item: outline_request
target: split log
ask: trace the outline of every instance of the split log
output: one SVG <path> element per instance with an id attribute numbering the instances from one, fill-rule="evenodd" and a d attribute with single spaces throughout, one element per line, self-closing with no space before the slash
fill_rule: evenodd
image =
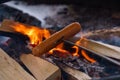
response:
<path id="1" fill-rule="evenodd" d="M 10 32 L 14 33 L 15 31 L 13 27 L 14 27 L 20 23 L 14 22 L 15 21 L 5 19 L 5 21 L 4 19 L 0 27 L 0 31 L 9 32 Z"/>
<path id="2" fill-rule="evenodd" d="M 16 31 L 14 28 L 14 27 L 19 26 L 25 26 L 26 28 L 29 27 L 27 28 L 35 27 L 37 26 L 31 26 L 27 24 L 25 24 L 18 22 L 6 19 L 4 20 L 3 21 L 0 27 L 0 31 L 9 32 L 15 33 Z M 39 28 L 40 28 L 40 27 L 39 26 Z"/>
<path id="3" fill-rule="evenodd" d="M 62 71 L 63 69 L 63 74 L 64 74 L 65 71 L 66 75 L 67 76 L 63 75 L 64 78 L 65 77 L 66 80 L 88 80 L 93 79 L 91 77 L 83 72 L 80 71 L 70 67 L 58 61 L 53 61 L 55 62 L 57 66 L 59 66 Z"/>
<path id="4" fill-rule="evenodd" d="M 21 60 L 31 72 L 33 74 L 37 80 L 61 80 L 61 73 L 59 68 L 51 63 L 48 62 L 44 60 L 39 57 L 36 57 L 31 54 L 22 54 L 20 58 Z"/>
<path id="5" fill-rule="evenodd" d="M 67 26 L 63 29 L 57 32 L 52 35 L 47 39 L 42 42 L 40 42 L 42 43 L 38 45 L 34 48 L 33 48 L 32 52 L 35 56 L 39 56 L 47 52 L 51 49 L 55 47 L 62 42 L 63 39 L 67 39 L 73 36 L 80 31 L 81 27 L 79 23 L 75 22 Z"/>
<path id="6" fill-rule="evenodd" d="M 0 80 L 37 80 L 35 79 L 22 68 L 17 62 L 10 57 L 1 49 L 0 50 Z"/>
<path id="7" fill-rule="evenodd" d="M 9 20 L 5 19 L 7 20 L 3 20 L 3 22 L 2 22 L 0 27 L 0 31 L 9 32 L 15 32 L 13 28 L 12 27 L 14 23 L 12 22 L 14 21 Z M 12 24 L 12 25 L 11 26 L 11 24 Z"/>
<path id="8" fill-rule="evenodd" d="M 96 53 L 96 54 L 100 54 L 110 57 L 117 59 L 120 59 L 120 48 L 115 46 L 110 45 L 103 43 L 91 40 L 83 38 L 83 39 L 80 40 L 80 46 L 81 46 L 87 49 Z"/>

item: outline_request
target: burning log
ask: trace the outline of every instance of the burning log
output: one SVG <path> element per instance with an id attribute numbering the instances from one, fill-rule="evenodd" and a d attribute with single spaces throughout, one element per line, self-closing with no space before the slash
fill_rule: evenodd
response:
<path id="1" fill-rule="evenodd" d="M 13 39 L 17 42 L 21 42 L 22 43 L 27 44 L 26 41 L 30 41 L 29 40 L 28 36 L 24 35 L 20 33 L 15 33 L 17 34 L 14 33 L 2 31 L 0 31 L 0 36 L 4 36 L 9 37 Z"/>
<path id="2" fill-rule="evenodd" d="M 31 26 L 27 24 L 21 23 L 16 21 L 5 19 L 4 19 L 0 27 L 0 31 L 11 32 L 16 32 L 15 28 L 13 27 L 20 26 L 25 26 L 26 28 L 37 27 L 35 26 Z M 40 28 L 40 27 L 39 26 L 39 28 Z"/>
<path id="3" fill-rule="evenodd" d="M 71 24 L 67 26 L 62 30 L 58 32 L 57 32 L 48 39 L 47 38 L 50 36 L 49 34 L 50 33 L 45 30 L 41 30 L 40 28 L 34 26 L 30 26 L 23 24 L 21 24 L 21 23 L 8 20 L 4 20 L 2 23 L 1 28 L 0 26 L 0 31 L 15 33 L 18 32 L 24 35 L 27 35 L 30 39 L 31 44 L 33 45 L 37 45 L 32 51 L 34 55 L 39 56 L 43 54 L 53 48 L 57 45 L 62 42 L 62 39 L 67 39 L 71 37 L 80 31 L 81 27 L 79 23 L 76 22 Z M 44 38 L 48 40 L 43 41 L 43 37 Z M 48 35 L 44 35 L 47 34 L 43 32 L 47 32 L 48 34 Z M 72 30 L 72 34 L 71 32 Z"/>
<path id="4" fill-rule="evenodd" d="M 13 27 L 16 27 L 14 26 L 19 24 L 20 23 L 14 22 L 15 21 L 5 19 L 2 23 L 0 29 L 0 31 L 9 32 L 15 33 L 16 32 Z"/>
<path id="5" fill-rule="evenodd" d="M 53 35 L 48 39 L 44 41 L 40 44 L 37 46 L 32 50 L 34 55 L 40 56 L 41 55 L 47 51 L 54 47 L 62 41 L 62 40 L 70 37 L 77 33 L 80 29 L 79 25 L 80 26 L 78 23 L 74 23 L 70 25 L 64 29 L 58 32 Z M 112 57 L 118 59 L 120 59 L 120 57 L 119 52 L 120 54 L 119 48 L 115 49 L 117 48 L 114 46 L 111 47 L 105 44 L 101 43 L 97 43 L 97 42 L 86 39 L 82 39 L 80 43 L 81 45 L 82 46 L 91 50 L 95 51 L 97 53 L 101 53 L 107 56 Z M 25 25 L 25 27 L 30 27 L 28 28 L 32 27 L 30 26 L 16 22 L 8 20 L 4 20 L 2 24 L 1 23 L 0 31 L 10 32 L 12 33 L 16 32 L 14 28 L 15 27 L 17 26 L 15 25 Z M 119 29 L 116 30 L 116 28 L 112 30 L 103 30 L 103 34 L 105 34 L 106 32 L 108 33 L 112 33 L 110 32 L 114 33 L 116 31 L 118 31 L 116 32 L 120 31 Z M 101 31 L 96 31 L 95 34 L 96 32 L 95 36 L 96 35 L 99 33 L 101 33 Z M 70 35 L 71 30 L 72 32 Z"/>
<path id="6" fill-rule="evenodd" d="M 47 52 L 51 49 L 58 45 L 58 44 L 62 42 L 63 39 L 67 39 L 73 36 L 80 31 L 81 27 L 79 23 L 75 22 L 76 23 L 73 23 L 67 26 L 63 29 L 55 33 L 49 38 L 42 42 L 34 48 L 33 48 L 32 52 L 35 56 L 39 56 L 45 53 L 46 52 Z"/>
<path id="7" fill-rule="evenodd" d="M 85 48 L 94 52 L 97 54 L 101 54 L 106 56 L 118 59 L 120 59 L 120 48 L 115 46 L 113 46 L 106 44 L 95 41 L 83 38 L 83 39 L 80 40 L 80 46 L 85 47 Z"/>
<path id="8" fill-rule="evenodd" d="M 0 80 L 20 80 L 18 79 L 25 80 L 37 80 L 35 79 L 24 70 L 17 62 L 10 57 L 1 49 L 0 50 Z"/>
<path id="9" fill-rule="evenodd" d="M 61 80 L 61 74 L 60 69 L 56 66 L 38 57 L 36 57 L 31 54 L 22 54 L 20 58 L 21 58 L 21 60 L 32 73 L 35 77 L 37 80 Z"/>

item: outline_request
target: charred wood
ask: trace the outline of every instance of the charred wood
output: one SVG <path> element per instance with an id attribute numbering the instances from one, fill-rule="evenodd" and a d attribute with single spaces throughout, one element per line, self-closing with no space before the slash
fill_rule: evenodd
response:
<path id="1" fill-rule="evenodd" d="M 27 45 L 27 42 L 25 41 L 29 41 L 29 40 L 28 36 L 24 35 L 20 33 L 14 33 L 10 32 L 0 31 L 0 36 L 4 36 L 9 37 L 13 39 L 18 43 L 21 43 L 22 45 L 22 43 Z"/>

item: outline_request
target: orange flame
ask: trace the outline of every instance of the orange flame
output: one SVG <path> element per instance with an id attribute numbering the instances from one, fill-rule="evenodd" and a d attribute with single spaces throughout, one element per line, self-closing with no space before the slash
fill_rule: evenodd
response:
<path id="1" fill-rule="evenodd" d="M 79 56 L 78 52 L 79 54 L 79 48 L 76 46 L 71 47 L 76 49 L 74 53 L 73 52 L 73 56 Z M 79 45 L 80 41 L 78 41 L 74 44 Z"/>
<path id="2" fill-rule="evenodd" d="M 30 43 L 36 45 L 40 44 L 43 40 L 43 38 L 47 39 L 50 35 L 50 32 L 49 31 L 45 29 L 41 29 L 37 27 L 33 26 L 26 27 L 25 25 L 18 24 L 14 27 L 13 27 L 17 33 L 18 32 L 19 32 L 23 34 L 28 36 L 30 39 Z"/>
<path id="3" fill-rule="evenodd" d="M 97 61 L 89 57 L 86 53 L 86 51 L 82 50 L 81 49 L 81 54 L 89 61 L 92 63 L 95 63 Z"/>
<path id="4" fill-rule="evenodd" d="M 28 36 L 30 39 L 30 43 L 34 46 L 38 45 L 39 44 L 45 39 L 49 38 L 51 34 L 50 34 L 49 30 L 45 29 L 43 29 L 33 26 L 28 26 L 20 24 L 18 24 L 14 26 L 13 29 L 15 29 L 16 32 L 19 32 L 23 34 Z M 51 49 L 49 52 L 49 54 L 53 54 L 55 52 L 53 51 L 58 51 L 62 53 L 60 54 L 66 55 L 64 54 L 68 55 L 70 52 L 64 49 L 63 46 L 65 44 L 62 43 L 60 44 L 55 48 Z M 86 59 L 92 63 L 96 62 L 96 61 L 88 56 L 84 50 L 81 50 L 81 53 Z M 75 52 L 72 53 L 72 56 L 76 56 L 79 57 L 79 53 L 78 55 L 79 51 L 79 47 L 75 46 L 71 47 L 75 49 Z M 80 43 L 81 39 L 74 44 L 79 45 L 80 45 Z"/>

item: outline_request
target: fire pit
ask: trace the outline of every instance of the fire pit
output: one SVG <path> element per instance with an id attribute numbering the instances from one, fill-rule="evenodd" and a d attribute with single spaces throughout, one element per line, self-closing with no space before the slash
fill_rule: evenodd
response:
<path id="1" fill-rule="evenodd" d="M 77 43 L 76 41 L 76 37 L 74 37 L 68 41 L 69 40 L 64 40 L 64 36 L 60 36 L 60 38 L 55 38 L 56 40 L 47 44 L 45 45 L 50 45 L 50 43 L 52 43 L 51 45 L 54 45 L 54 43 L 62 43 L 57 46 L 58 47 L 53 46 L 53 49 L 49 51 L 49 49 L 46 49 L 46 52 L 40 57 L 56 65 L 62 70 L 62 74 L 63 80 L 79 80 L 79 78 L 84 79 L 91 79 L 89 78 L 96 79 L 115 79 L 120 78 L 119 57 L 119 47 L 113 46 L 111 47 L 105 44 L 104 48 L 100 47 L 104 50 L 102 51 L 99 50 L 101 49 L 98 49 L 93 45 L 95 49 L 96 49 L 101 52 L 96 53 L 98 52 L 93 51 L 95 50 L 91 48 L 89 46 L 90 43 L 83 42 L 86 40 L 92 42 L 92 41 L 88 39 L 91 39 L 99 41 L 104 41 L 102 42 L 113 44 L 115 45 L 117 42 L 116 43 L 112 43 L 113 39 L 111 41 L 107 42 L 107 39 L 108 39 L 112 36 L 108 37 L 107 38 L 107 33 L 108 34 L 113 36 L 113 34 L 117 36 L 118 39 L 120 37 L 115 33 L 119 32 L 119 27 L 116 28 L 110 29 L 107 28 L 102 30 L 91 29 L 94 30 L 90 32 L 91 28 L 88 28 L 88 30 L 85 30 L 87 28 L 84 28 L 84 30 L 85 34 L 82 33 L 81 37 L 79 38 L 82 38 L 78 40 L 79 37 L 77 37 Z M 31 72 L 37 79 L 38 74 L 33 71 L 36 71 L 32 69 L 31 65 L 29 65 L 29 58 L 26 56 L 28 56 L 32 59 L 34 59 L 34 56 L 28 55 L 27 54 L 22 56 L 20 61 L 20 58 L 19 58 L 22 53 L 30 53 L 33 51 L 30 49 L 34 49 L 37 45 L 41 44 L 41 41 L 45 42 L 44 41 L 45 39 L 49 39 L 50 35 L 54 33 L 55 32 L 54 28 L 49 29 L 45 29 L 34 26 L 26 25 L 18 22 L 10 21 L 9 20 L 3 22 L 0 28 L 0 32 L 3 37 L 2 36 L 0 47 L 3 49 L 12 57 L 18 62 L 21 64 L 24 65 L 22 64 L 24 63 Z M 117 52 L 115 57 L 112 53 L 104 53 L 107 48 L 109 52 L 110 51 Z M 103 44 L 99 44 L 99 42 L 95 42 L 93 41 L 93 43 L 98 44 L 103 46 L 104 43 Z M 85 24 L 83 21 L 82 25 L 85 26 Z M 80 74 L 77 76 L 75 76 L 74 73 L 76 74 Z M 77 32 L 78 28 L 77 30 L 75 28 L 75 32 Z M 102 53 L 102 56 L 100 55 L 97 54 Z M 70 79 L 71 76 L 75 78 Z M 34 37 L 33 33 L 36 33 Z M 36 52 L 33 53 L 38 56 L 36 53 Z M 24 62 L 22 63 L 21 63 L 21 60 Z M 70 31 L 74 30 L 74 28 L 71 30 Z M 63 31 L 63 32 L 67 32 L 68 30 L 67 31 Z M 88 44 L 87 48 L 86 45 L 86 44 Z M 84 75 L 83 77 L 81 76 L 80 75 Z M 57 33 L 57 37 L 59 37 Z M 54 18 L 53 18 L 54 20 L 56 19 Z M 101 27 L 97 28 L 99 29 Z M 43 48 L 45 46 L 44 44 Z M 29 20 L 28 23 L 29 25 Z M 10 28 L 12 27 L 13 29 Z M 33 31 L 30 30 L 32 29 Z M 63 33 L 66 34 L 68 33 Z M 38 35 L 40 36 L 35 36 Z M 52 40 L 47 40 L 50 41 Z M 13 53 L 15 54 L 10 54 Z M 71 72 L 74 71 L 76 72 Z M 32 32 L 32 36 L 31 34 Z M 81 43 L 82 41 L 82 45 Z M 106 57 L 107 55 L 107 59 Z"/>

